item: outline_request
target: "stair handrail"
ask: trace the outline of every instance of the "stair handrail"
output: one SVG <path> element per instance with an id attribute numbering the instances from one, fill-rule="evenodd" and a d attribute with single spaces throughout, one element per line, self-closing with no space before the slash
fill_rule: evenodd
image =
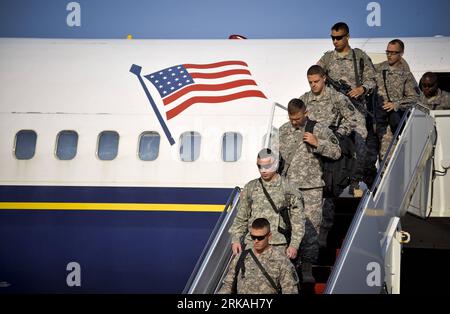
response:
<path id="1" fill-rule="evenodd" d="M 231 239 L 228 233 L 228 227 L 235 215 L 237 205 L 239 204 L 240 187 L 236 186 L 230 194 L 222 212 L 216 224 L 188 280 L 182 293 L 185 294 L 208 293 L 213 293 L 220 277 L 224 271 L 218 271 L 216 270 L 226 268 L 231 258 L 232 253 L 231 248 Z M 213 268 L 214 271 L 211 270 L 211 274 L 205 275 L 208 268 Z M 215 258 L 216 258 L 214 265 L 209 262 Z M 225 246 L 225 247 L 218 248 L 218 246 Z"/>
<path id="2" fill-rule="evenodd" d="M 385 169 L 388 159 L 391 154 L 392 149 L 395 148 L 394 143 L 396 143 L 398 138 L 403 131 L 403 126 L 404 126 L 412 111 L 412 108 L 403 113 L 402 117 L 394 134 L 393 135 L 391 142 L 389 144 L 385 154 L 379 166 L 376 177 L 372 185 L 369 190 L 370 190 L 370 193 L 376 193 L 376 188 L 380 183 L 383 173 L 383 169 Z"/>
<path id="3" fill-rule="evenodd" d="M 404 214 L 403 210 L 408 200 L 408 196 L 414 188 L 414 183 L 420 174 L 418 172 L 430 158 L 432 141 L 435 134 L 434 119 L 416 108 L 412 108 L 403 116 L 398 128 L 394 135 L 393 140 L 399 135 L 398 140 L 389 162 L 385 168 L 386 157 L 380 167 L 375 181 L 371 189 L 366 191 L 361 200 L 347 233 L 326 286 L 325 293 L 379 293 L 382 289 L 385 276 L 384 272 L 385 254 L 387 231 L 392 220 Z M 379 173 L 384 170 L 384 176 Z M 392 142 L 389 149 L 393 148 Z M 390 191 L 394 187 L 396 191 Z M 390 156 L 388 151 L 386 156 Z"/>

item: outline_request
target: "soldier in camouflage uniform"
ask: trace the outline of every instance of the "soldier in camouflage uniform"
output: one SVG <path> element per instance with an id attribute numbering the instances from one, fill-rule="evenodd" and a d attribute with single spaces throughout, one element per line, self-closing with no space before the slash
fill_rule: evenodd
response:
<path id="1" fill-rule="evenodd" d="M 329 127 L 337 133 L 346 136 L 350 136 L 352 132 L 358 133 L 361 138 L 366 139 L 367 135 L 367 130 L 365 124 L 365 118 L 363 114 L 357 110 L 348 98 L 331 87 L 326 86 L 325 81 L 326 77 L 324 69 L 318 65 L 312 65 L 307 72 L 307 78 L 312 91 L 303 94 L 300 98 L 308 108 L 308 116 L 309 118 Z M 334 204 L 332 198 L 326 198 L 323 204 L 323 215 L 319 235 L 319 245 L 325 247 L 328 232 L 331 228 L 334 220 Z M 344 190 L 341 190 L 339 194 Z"/>
<path id="2" fill-rule="evenodd" d="M 236 269 L 236 265 L 240 259 L 242 252 L 235 256 L 229 267 L 228 272 L 218 293 L 221 294 L 229 294 L 233 293 L 244 294 L 274 294 L 279 292 L 280 289 L 282 294 L 297 294 L 299 280 L 294 266 L 286 256 L 279 250 L 277 250 L 269 243 L 272 236 L 270 225 L 267 219 L 263 218 L 257 218 L 252 222 L 250 236 L 254 242 L 252 247 L 253 253 L 272 280 L 275 287 L 269 281 L 250 254 L 246 254 L 241 262 L 240 268 Z"/>
<path id="3" fill-rule="evenodd" d="M 255 179 L 246 184 L 242 192 L 236 216 L 229 230 L 232 237 L 232 246 L 233 254 L 236 255 L 242 251 L 241 238 L 245 235 L 245 244 L 252 244 L 251 238 L 247 233 L 253 221 L 257 218 L 266 218 L 273 227 L 270 243 L 276 249 L 282 251 L 288 257 L 292 259 L 296 258 L 298 248 L 304 234 L 305 219 L 304 212 L 303 201 L 301 193 L 293 188 L 286 178 L 282 177 L 276 172 L 278 169 L 278 156 L 269 149 L 262 149 L 258 154 L 257 163 L 261 176 L 261 180 Z M 286 230 L 286 224 L 279 211 L 287 206 L 292 230 L 289 244 L 285 236 L 280 232 L 278 227 Z M 269 200 L 264 193 L 263 189 L 263 185 L 277 209 L 276 213 Z"/>
<path id="4" fill-rule="evenodd" d="M 419 101 L 419 93 L 417 83 L 406 62 L 402 57 L 404 52 L 404 43 L 398 39 L 394 39 L 388 43 L 386 54 L 388 60 L 378 64 L 375 67 L 377 73 L 378 99 L 376 118 L 376 131 L 380 144 L 380 160 L 382 160 L 390 143 L 404 112 Z M 389 133 L 388 126 L 391 128 Z"/>
<path id="5" fill-rule="evenodd" d="M 356 134 L 355 139 L 357 159 L 357 167 L 355 176 L 352 181 L 350 192 L 355 189 L 359 189 L 359 182 L 366 178 L 365 182 L 373 180 L 376 173 L 375 165 L 378 153 L 378 143 L 374 131 L 372 118 L 367 112 L 371 110 L 367 105 L 364 97 L 374 91 L 376 87 L 375 71 L 371 60 L 364 51 L 357 49 L 352 49 L 349 44 L 349 29 L 346 23 L 341 22 L 334 24 L 331 30 L 331 36 L 335 50 L 326 52 L 317 63 L 324 69 L 328 77 L 336 81 L 343 80 L 353 88 L 347 94 L 348 98 L 359 101 L 360 105 L 357 109 L 366 116 L 367 140 Z"/>
<path id="6" fill-rule="evenodd" d="M 290 121 L 281 126 L 279 132 L 279 142 L 280 153 L 285 161 L 282 171 L 282 175 L 287 177 L 292 184 L 302 192 L 304 203 L 306 220 L 305 229 L 305 234 L 300 247 L 301 266 L 303 282 L 314 282 L 314 278 L 312 275 L 312 264 L 317 262 L 319 250 L 318 235 L 319 228 L 322 217 L 322 195 L 324 183 L 322 179 L 322 165 L 320 155 L 333 159 L 338 159 L 341 154 L 338 139 L 328 127 L 318 123 L 314 126 L 313 133 L 305 132 L 305 128 L 308 120 L 306 107 L 303 101 L 299 99 L 292 99 L 288 105 L 288 113 Z"/>
<path id="7" fill-rule="evenodd" d="M 436 74 L 431 72 L 426 72 L 422 77 L 420 81 L 420 87 L 423 93 L 421 94 L 420 98 L 422 105 L 426 106 L 431 110 L 441 110 L 450 109 L 450 93 L 442 90 L 438 88 L 438 78 Z"/>
<path id="8" fill-rule="evenodd" d="M 322 67 L 318 65 L 313 65 L 308 69 L 307 76 L 311 90 L 299 97 L 304 102 L 308 109 L 308 116 L 309 118 L 329 127 L 333 130 L 342 135 L 349 136 L 354 131 L 358 132 L 363 139 L 367 138 L 367 130 L 365 126 L 365 119 L 363 114 L 357 110 L 348 98 L 334 89 L 325 85 L 326 74 Z"/>

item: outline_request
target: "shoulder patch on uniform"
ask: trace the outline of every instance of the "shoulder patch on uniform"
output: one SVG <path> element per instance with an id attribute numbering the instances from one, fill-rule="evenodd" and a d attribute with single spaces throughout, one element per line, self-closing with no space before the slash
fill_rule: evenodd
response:
<path id="1" fill-rule="evenodd" d="M 330 136 L 330 141 L 334 144 L 338 144 L 339 143 L 335 136 Z"/>
<path id="2" fill-rule="evenodd" d="M 355 109 L 353 105 L 352 104 L 348 104 L 348 108 L 350 111 L 354 111 Z"/>

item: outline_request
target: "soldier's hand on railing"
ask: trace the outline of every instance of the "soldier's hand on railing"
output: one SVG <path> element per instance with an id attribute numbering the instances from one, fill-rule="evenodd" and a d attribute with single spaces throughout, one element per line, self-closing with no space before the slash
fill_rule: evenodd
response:
<path id="1" fill-rule="evenodd" d="M 233 255 L 235 255 L 239 254 L 242 250 L 241 244 L 239 243 L 232 243 L 232 249 Z"/>

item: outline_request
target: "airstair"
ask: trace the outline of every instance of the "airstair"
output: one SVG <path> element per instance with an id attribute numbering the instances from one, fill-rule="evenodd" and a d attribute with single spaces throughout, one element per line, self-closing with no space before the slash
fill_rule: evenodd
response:
<path id="1" fill-rule="evenodd" d="M 349 198 L 336 198 L 336 210 L 335 227 L 330 231 L 327 249 L 321 251 L 320 262 L 312 269 L 317 281 L 311 292 L 330 294 L 355 293 L 370 294 L 400 293 L 400 274 L 402 245 L 408 241 L 410 235 L 402 230 L 401 219 L 408 211 L 423 218 L 427 215 L 434 172 L 434 157 L 437 135 L 435 119 L 426 112 L 416 107 L 405 113 L 399 127 L 389 148 L 386 157 L 393 150 L 389 162 L 385 159 L 379 166 L 379 171 L 372 187 L 366 190 L 361 199 Z M 215 293 L 219 288 L 232 257 L 231 250 L 231 239 L 228 230 L 233 221 L 239 201 L 239 189 L 235 188 L 186 286 L 183 293 L 196 294 Z"/>

